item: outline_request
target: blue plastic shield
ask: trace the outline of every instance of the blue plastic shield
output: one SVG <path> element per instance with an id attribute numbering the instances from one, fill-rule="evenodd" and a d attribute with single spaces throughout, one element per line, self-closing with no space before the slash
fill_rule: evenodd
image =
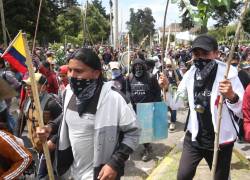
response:
<path id="1" fill-rule="evenodd" d="M 168 137 L 168 125 L 167 106 L 165 102 L 156 102 L 154 103 L 138 103 L 137 106 L 137 117 L 140 122 L 142 130 L 140 139 L 140 143 L 147 143 L 162 139 L 164 139 Z"/>

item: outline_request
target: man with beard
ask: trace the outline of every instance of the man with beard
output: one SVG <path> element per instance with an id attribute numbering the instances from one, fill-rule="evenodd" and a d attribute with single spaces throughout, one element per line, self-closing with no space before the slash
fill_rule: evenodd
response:
<path id="1" fill-rule="evenodd" d="M 226 64 L 220 61 L 216 60 L 218 57 L 218 47 L 217 40 L 208 35 L 200 35 L 193 41 L 191 50 L 195 64 L 187 71 L 178 87 L 177 93 L 177 97 L 183 97 L 187 96 L 190 108 L 189 117 L 188 115 L 186 133 L 183 145 L 183 149 L 177 176 L 177 180 L 191 180 L 194 176 L 199 163 L 204 157 L 211 170 L 214 150 L 215 131 L 218 119 L 217 115 L 218 109 L 218 105 L 220 94 L 224 95 L 225 101 L 223 102 L 222 113 L 222 118 L 219 139 L 219 146 L 220 150 L 218 156 L 218 162 L 215 176 L 215 180 L 228 180 L 230 169 L 230 165 L 234 143 L 237 137 L 236 127 L 238 129 L 237 124 L 230 116 L 230 111 L 235 115 L 242 118 L 242 102 L 244 90 L 242 85 L 238 77 L 237 69 L 231 66 L 229 72 L 228 79 L 224 80 L 224 76 L 226 69 Z"/>
<path id="2" fill-rule="evenodd" d="M 127 90 L 130 95 L 134 110 L 136 111 L 136 104 L 139 103 L 160 102 L 161 100 L 161 90 L 157 80 L 156 77 L 151 74 L 147 71 L 147 68 L 145 63 L 146 62 L 141 59 L 135 59 L 132 66 L 132 71 L 130 75 L 129 76 L 127 86 Z M 144 145 L 145 149 L 143 153 L 142 158 L 143 161 L 147 161 L 151 159 L 152 153 L 152 148 L 150 144 L 149 143 L 145 143 Z"/>
<path id="3" fill-rule="evenodd" d="M 63 117 L 62 122 L 52 123 L 45 127 L 37 129 L 37 134 L 41 140 L 45 141 L 51 132 L 57 131 L 60 123 L 58 145 L 56 151 L 56 158 L 55 167 L 57 174 L 62 175 L 70 169 L 70 174 L 74 179 L 83 180 L 95 180 L 97 179 L 104 180 L 108 179 L 113 180 L 118 180 L 124 173 L 125 162 L 138 144 L 140 131 L 136 117 L 131 105 L 127 99 L 122 96 L 118 90 L 113 87 L 113 82 L 104 83 L 101 73 L 102 70 L 100 61 L 97 54 L 92 49 L 80 49 L 73 53 L 69 61 L 68 66 L 69 86 L 66 87 L 63 97 Z"/>

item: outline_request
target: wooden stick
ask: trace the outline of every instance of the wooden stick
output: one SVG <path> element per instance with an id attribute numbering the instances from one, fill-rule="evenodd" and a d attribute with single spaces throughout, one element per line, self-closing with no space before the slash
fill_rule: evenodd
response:
<path id="1" fill-rule="evenodd" d="M 33 54 L 35 49 L 35 45 L 37 33 L 39 23 L 41 8 L 42 4 L 42 0 L 40 0 L 39 8 L 38 13 L 36 24 L 34 36 L 32 50 L 31 54 L 32 52 L 32 56 Z"/>
<path id="2" fill-rule="evenodd" d="M 128 76 L 130 72 L 130 37 L 129 33 L 127 34 L 128 38 L 128 68 L 127 66 L 128 70 Z"/>
<path id="3" fill-rule="evenodd" d="M 43 114 L 41 108 L 37 86 L 37 84 L 35 80 L 35 75 L 33 69 L 32 60 L 28 47 L 26 36 L 26 34 L 22 34 L 23 36 L 24 44 L 26 55 L 26 63 L 28 68 L 29 74 L 29 76 L 31 80 L 31 87 L 34 100 L 35 106 L 37 110 L 37 114 L 39 127 L 44 127 L 43 116 Z M 50 155 L 48 147 L 47 142 L 44 142 L 43 145 L 43 151 L 45 156 L 46 162 L 49 178 L 50 180 L 54 180 L 53 168 L 52 167 Z"/>
<path id="4" fill-rule="evenodd" d="M 163 74 L 164 66 L 163 68 L 164 63 L 165 51 L 165 34 L 166 18 L 169 4 L 169 0 L 167 0 L 167 4 L 166 5 L 164 17 L 163 28 L 162 44 L 162 53 L 161 62 L 162 66 L 161 71 Z M 166 100 L 166 89 L 164 88 L 162 89 L 163 93 L 163 98 L 165 102 Z"/>
<path id="5" fill-rule="evenodd" d="M 4 45 L 5 47 L 4 48 L 8 47 L 7 46 L 7 42 L 6 29 L 5 18 L 4 13 L 3 2 L 4 1 L 0 0 L 0 4 L 1 18 L 2 27 L 3 35 Z"/>
<path id="6" fill-rule="evenodd" d="M 222 115 L 222 110 L 224 98 L 221 94 L 220 97 L 218 107 L 218 119 L 215 134 L 214 147 L 214 151 L 212 167 L 212 179 L 215 180 L 215 176 L 217 167 L 218 160 L 219 146 L 219 138 L 220 130 Z M 226 71 L 224 77 L 226 79 L 227 79 L 230 68 L 231 62 L 235 49 L 235 45 L 238 44 L 240 32 L 242 25 L 243 18 L 244 18 L 247 11 L 247 9 L 249 5 L 249 0 L 245 0 L 245 3 L 244 8 L 240 17 L 235 34 L 235 38 L 232 44 L 228 60 L 227 59 L 227 64 Z"/>

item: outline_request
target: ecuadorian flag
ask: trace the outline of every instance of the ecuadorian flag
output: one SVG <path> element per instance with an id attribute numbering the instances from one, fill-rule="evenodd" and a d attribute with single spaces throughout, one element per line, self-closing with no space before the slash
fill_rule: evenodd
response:
<path id="1" fill-rule="evenodd" d="M 27 67 L 25 63 L 26 59 L 26 55 L 24 43 L 24 39 L 21 31 L 20 31 L 12 42 L 3 54 L 2 57 L 4 59 L 9 62 L 10 65 L 18 71 L 22 73 L 28 72 L 27 71 Z"/>

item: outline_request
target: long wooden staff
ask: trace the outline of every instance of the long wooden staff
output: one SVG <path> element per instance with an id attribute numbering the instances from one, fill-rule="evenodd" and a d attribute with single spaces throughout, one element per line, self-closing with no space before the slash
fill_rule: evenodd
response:
<path id="1" fill-rule="evenodd" d="M 165 54 L 165 34 L 166 22 L 166 18 L 169 4 L 169 0 L 167 0 L 167 2 L 165 10 L 163 25 L 163 29 L 162 44 L 162 53 L 161 62 L 162 66 L 161 70 L 162 74 L 164 69 L 163 65 Z M 163 88 L 163 98 L 165 102 L 166 100 L 166 90 L 167 89 Z"/>
<path id="2" fill-rule="evenodd" d="M 23 35 L 25 51 L 26 55 L 26 63 L 28 68 L 29 74 L 29 76 L 31 80 L 31 86 L 32 92 L 34 99 L 35 106 L 37 110 L 37 115 L 39 127 L 44 127 L 43 116 L 43 114 L 41 108 L 37 86 L 35 79 L 35 75 L 33 69 L 32 60 L 28 46 L 26 36 L 26 34 L 21 34 Z M 45 156 L 46 162 L 49 178 L 50 180 L 54 180 L 53 168 L 52 167 L 50 155 L 48 147 L 47 142 L 45 142 L 41 145 L 43 145 L 43 151 Z"/>
<path id="3" fill-rule="evenodd" d="M 222 115 L 222 109 L 224 97 L 221 95 L 219 100 L 218 109 L 218 118 L 215 134 L 214 147 L 214 151 L 212 167 L 212 179 L 215 180 L 215 175 L 217 167 L 218 160 L 219 146 L 219 138 L 220 130 Z M 243 18 L 244 18 L 247 11 L 247 9 L 249 5 L 249 0 L 245 0 L 244 8 L 240 17 L 239 20 L 235 34 L 235 38 L 232 44 L 228 60 L 227 59 L 227 64 L 226 71 L 224 77 L 226 79 L 227 79 L 230 68 L 232 57 L 233 59 L 233 54 L 235 49 L 235 45 L 238 44 L 240 32 L 242 25 Z"/>
<path id="4" fill-rule="evenodd" d="M 177 85 L 178 85 L 180 80 L 179 81 L 179 77 L 177 73 L 177 68 L 174 62 L 173 61 L 172 57 L 170 57 L 170 60 L 173 71 Z M 170 44 L 170 39 L 171 27 L 170 25 L 169 29 L 167 42 L 166 46 L 166 50 L 171 46 L 169 46 Z M 167 51 L 166 52 L 165 54 L 166 54 L 167 57 Z"/>
<path id="5" fill-rule="evenodd" d="M 38 12 L 36 24 L 34 36 L 32 48 L 32 56 L 34 52 L 36 39 L 37 33 L 39 23 L 41 8 L 42 4 L 42 0 L 40 0 Z"/>

